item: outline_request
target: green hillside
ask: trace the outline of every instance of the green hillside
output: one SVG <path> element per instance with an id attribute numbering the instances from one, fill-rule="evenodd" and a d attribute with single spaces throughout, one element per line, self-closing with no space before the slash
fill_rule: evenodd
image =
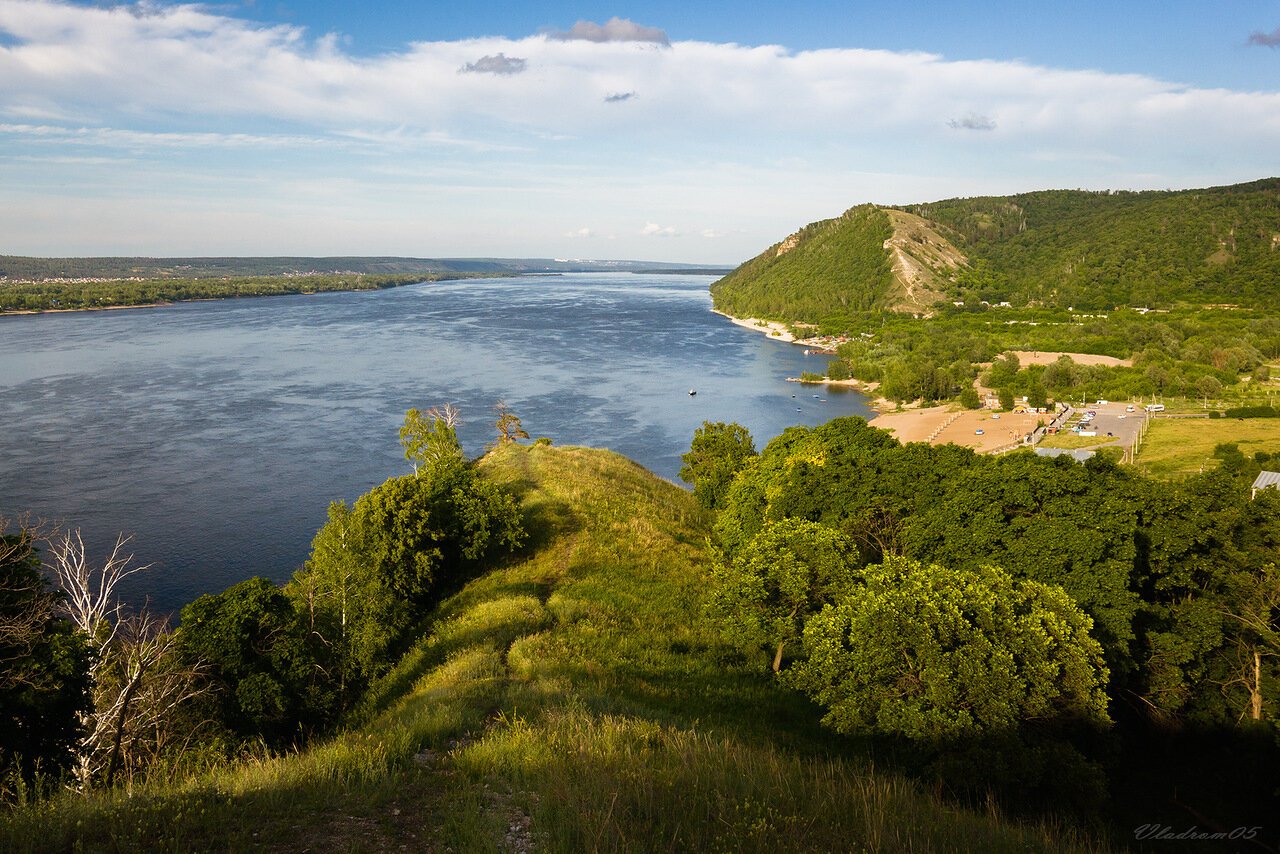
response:
<path id="1" fill-rule="evenodd" d="M 533 542 L 523 556 L 475 580 L 438 607 L 429 631 L 371 691 L 346 731 L 309 749 L 273 758 L 264 754 L 232 766 L 87 796 L 67 794 L 10 812 L 0 824 L 0 849 L 7 851 L 242 850 L 315 851 L 590 851 L 1073 850 L 1070 833 L 1025 825 L 945 804 L 916 784 L 873 766 L 856 745 L 819 728 L 814 708 L 774 683 L 721 640 L 702 615 L 711 562 L 706 544 L 712 521 L 688 493 L 609 451 L 536 446 L 500 448 L 480 463 L 484 476 L 518 494 Z"/>
<path id="2" fill-rule="evenodd" d="M 950 200 L 906 207 L 908 211 L 937 223 L 979 266 L 985 263 L 989 277 L 976 279 L 966 295 L 1018 303 L 1037 302 L 1048 306 L 1099 309 L 1120 305 L 1161 307 L 1177 302 L 1264 305 L 1280 296 L 1280 179 L 1273 178 L 1247 184 L 1176 192 L 1119 192 L 1045 191 L 1010 196 Z"/>
<path id="3" fill-rule="evenodd" d="M 1012 196 L 953 199 L 900 208 L 923 219 L 966 262 L 953 269 L 936 268 L 949 300 L 1088 310 L 1118 307 L 1168 307 L 1175 304 L 1233 304 L 1269 308 L 1280 295 L 1280 178 L 1231 186 L 1187 191 L 1139 192 L 1040 191 Z M 735 316 L 849 326 L 857 313 L 894 307 L 895 272 L 884 240 L 893 235 L 905 247 L 924 238 L 897 234 L 880 208 L 864 204 L 837 218 L 811 224 L 738 268 L 711 287 L 716 308 Z"/>
<path id="4" fill-rule="evenodd" d="M 893 232 L 888 216 L 874 205 L 854 207 L 839 217 L 810 224 L 711 285 L 716 309 L 738 317 L 755 317 L 821 324 L 833 318 L 886 307 L 891 281 L 891 265 L 884 244 Z"/>

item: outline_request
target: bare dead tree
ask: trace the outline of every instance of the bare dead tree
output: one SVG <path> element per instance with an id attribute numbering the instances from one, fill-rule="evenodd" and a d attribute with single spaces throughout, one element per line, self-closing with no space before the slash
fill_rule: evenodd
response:
<path id="1" fill-rule="evenodd" d="M 1243 585 L 1243 595 L 1235 596 L 1233 607 L 1220 609 L 1221 613 L 1238 626 L 1232 640 L 1236 676 L 1220 685 L 1225 696 L 1232 686 L 1244 689 L 1249 699 L 1248 709 L 1240 714 L 1242 719 L 1246 716 L 1256 721 L 1262 719 L 1264 691 L 1264 660 L 1280 656 L 1280 570 L 1272 563 L 1261 568 Z"/>
<path id="2" fill-rule="evenodd" d="M 151 565 L 133 566 L 133 553 L 125 553 L 132 538 L 121 534 L 108 558 L 100 568 L 91 566 L 80 531 L 76 530 L 56 536 L 51 542 L 49 565 L 59 586 L 66 596 L 65 611 L 76 627 L 90 637 L 97 649 L 110 646 L 118 631 L 123 606 L 117 594 L 117 588 L 124 579 L 136 573 L 149 569 Z M 105 637 L 99 639 L 99 632 L 108 632 Z"/>
<path id="3" fill-rule="evenodd" d="M 159 759 L 171 736 L 171 722 L 181 706 L 206 692 L 208 687 L 199 679 L 201 668 L 184 667 L 175 661 L 176 637 L 169 629 L 167 622 L 144 609 L 123 621 L 115 657 L 113 678 L 94 695 L 101 705 L 96 711 L 103 732 L 94 773 L 101 773 L 107 786 L 113 784 L 121 771 L 128 771 L 131 780 L 135 771 L 144 769 Z"/>
<path id="4" fill-rule="evenodd" d="M 441 406 L 432 408 L 427 411 L 426 415 L 436 421 L 442 422 L 451 429 L 455 429 L 462 424 L 460 410 L 452 403 L 447 403 Z"/>
<path id="5" fill-rule="evenodd" d="M 158 679 L 150 679 L 162 662 L 171 657 L 175 641 L 165 619 L 156 617 L 145 606 L 128 614 L 119 596 L 119 585 L 127 578 L 150 567 L 133 565 L 133 554 L 126 551 L 131 538 L 121 535 L 104 563 L 95 566 L 89 559 L 80 531 L 74 530 L 54 537 L 50 545 L 48 566 L 65 596 L 60 606 L 69 620 L 88 637 L 92 653 L 89 665 L 93 705 L 80 717 L 85 733 L 73 768 L 80 788 L 85 790 L 100 779 L 110 786 L 123 766 L 136 764 L 131 761 L 139 752 L 137 745 L 169 718 L 177 707 L 201 692 L 195 672 L 171 672 Z"/>

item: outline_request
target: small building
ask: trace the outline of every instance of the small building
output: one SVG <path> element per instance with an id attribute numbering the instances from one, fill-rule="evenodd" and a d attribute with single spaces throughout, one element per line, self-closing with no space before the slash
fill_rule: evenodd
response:
<path id="1" fill-rule="evenodd" d="M 1275 472 L 1263 470 L 1257 477 L 1252 485 L 1251 498 L 1256 497 L 1257 492 L 1261 489 L 1267 488 L 1280 489 L 1280 472 Z"/>
<path id="2" fill-rule="evenodd" d="M 1082 463 L 1096 455 L 1095 450 L 1075 449 L 1049 448 L 1035 448 L 1034 453 L 1039 456 L 1049 457 L 1068 456 L 1077 462 Z"/>

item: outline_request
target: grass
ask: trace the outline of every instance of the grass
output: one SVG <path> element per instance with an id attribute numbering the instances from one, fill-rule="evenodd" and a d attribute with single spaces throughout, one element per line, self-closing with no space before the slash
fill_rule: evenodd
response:
<path id="1" fill-rule="evenodd" d="M 687 492 L 606 451 L 540 447 L 499 449 L 482 463 L 486 474 L 519 494 L 535 538 L 527 555 L 478 579 L 440 606 L 432 629 L 370 693 L 345 732 L 307 750 L 282 757 L 254 757 L 185 780 L 81 797 L 69 794 L 16 810 L 0 826 L 0 851 L 240 851 L 762 851 L 1028 851 L 1089 849 L 1088 841 L 1056 825 L 1016 823 L 994 812 L 959 810 L 902 776 L 876 768 L 857 744 L 822 731 L 808 702 L 775 686 L 761 661 L 723 645 L 700 612 L 708 575 L 708 518 Z"/>
<path id="2" fill-rule="evenodd" d="M 1213 456 L 1214 448 L 1221 443 L 1235 443 L 1248 458 L 1259 450 L 1274 454 L 1280 452 L 1280 419 L 1153 418 L 1136 458 L 1137 465 L 1143 472 L 1157 478 L 1175 479 L 1217 467 L 1220 461 Z"/>
<path id="3" fill-rule="evenodd" d="M 1105 436 L 1100 437 L 1096 436 L 1090 437 L 1077 435 L 1068 431 L 1063 431 L 1056 434 L 1047 436 L 1038 443 L 1038 447 L 1051 448 L 1074 449 L 1091 448 L 1112 443 L 1115 439 Z"/>

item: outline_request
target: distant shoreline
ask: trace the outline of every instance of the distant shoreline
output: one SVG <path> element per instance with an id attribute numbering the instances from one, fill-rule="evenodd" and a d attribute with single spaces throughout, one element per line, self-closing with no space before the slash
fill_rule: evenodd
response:
<path id="1" fill-rule="evenodd" d="M 27 316 L 60 313 L 71 313 L 164 307 L 174 305 L 180 302 L 215 301 L 222 298 L 200 298 L 189 300 L 132 304 L 119 304 L 70 308 L 32 309 L 10 310 L 0 310 L 0 317 L 11 316 Z"/>

